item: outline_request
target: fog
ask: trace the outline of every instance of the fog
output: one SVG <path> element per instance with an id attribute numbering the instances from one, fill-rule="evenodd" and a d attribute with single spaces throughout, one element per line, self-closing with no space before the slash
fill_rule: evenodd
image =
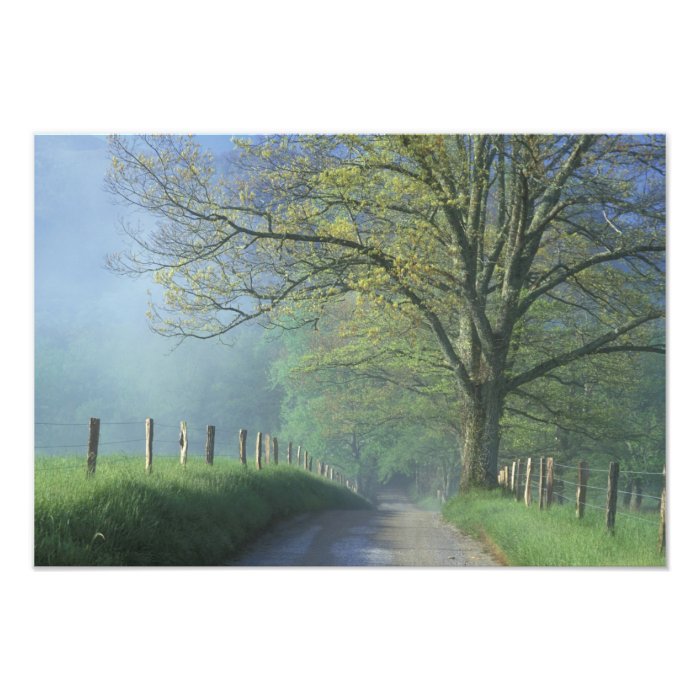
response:
<path id="1" fill-rule="evenodd" d="M 279 427 L 280 392 L 269 385 L 266 369 L 278 350 L 274 341 L 266 340 L 258 326 L 247 327 L 227 336 L 226 342 L 189 340 L 179 345 L 150 331 L 146 318 L 148 292 L 159 293 L 151 280 L 119 277 L 105 269 L 105 256 L 127 247 L 121 229 L 122 218 L 148 226 L 141 216 L 112 201 L 102 185 L 109 164 L 106 139 L 101 136 L 36 136 L 35 140 L 35 445 L 37 454 L 81 453 L 87 442 L 87 424 L 90 416 L 102 419 L 100 452 L 143 452 L 144 421 L 147 416 L 155 419 L 156 454 L 176 452 L 179 420 L 188 420 L 191 453 L 202 453 L 206 425 L 216 425 L 217 453 L 233 454 L 238 428 L 274 433 Z M 201 141 L 222 160 L 229 148 L 229 137 L 208 136 Z"/>

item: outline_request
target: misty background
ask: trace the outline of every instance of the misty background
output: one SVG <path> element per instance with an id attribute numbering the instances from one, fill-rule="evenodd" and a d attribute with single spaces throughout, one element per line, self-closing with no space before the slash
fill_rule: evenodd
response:
<path id="1" fill-rule="evenodd" d="M 203 454 L 206 425 L 216 425 L 216 454 L 237 455 L 238 430 L 273 432 L 279 430 L 281 390 L 272 386 L 267 371 L 279 348 L 273 339 L 265 338 L 261 328 L 252 324 L 228 334 L 224 342 L 189 339 L 180 344 L 151 332 L 146 317 L 148 294 L 158 295 L 157 286 L 148 279 L 117 276 L 105 269 L 105 257 L 128 246 L 121 221 L 148 226 L 145 216 L 114 201 L 104 188 L 103 179 L 109 165 L 106 137 L 94 135 L 40 135 L 35 137 L 35 387 L 35 451 L 36 455 L 83 453 L 86 443 L 89 417 L 101 418 L 100 453 L 141 453 L 144 445 L 144 420 L 154 418 L 156 454 L 177 454 L 180 420 L 187 420 L 191 454 Z M 202 136 L 197 140 L 215 153 L 222 168 L 231 149 L 229 136 Z"/>

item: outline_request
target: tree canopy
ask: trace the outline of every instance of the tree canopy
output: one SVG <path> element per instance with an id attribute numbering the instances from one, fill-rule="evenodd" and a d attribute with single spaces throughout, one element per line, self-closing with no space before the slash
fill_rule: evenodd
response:
<path id="1" fill-rule="evenodd" d="M 126 274 L 151 274 L 164 287 L 162 300 L 152 308 L 152 327 L 165 335 L 215 337 L 253 319 L 286 328 L 318 323 L 331 308 L 351 295 L 362 300 L 360 307 L 393 318 L 403 334 L 414 328 L 430 353 L 414 353 L 414 360 L 435 362 L 453 380 L 463 468 L 461 486 L 494 481 L 505 399 L 592 358 L 664 350 L 665 138 L 653 135 L 477 135 L 333 135 L 277 136 L 234 140 L 229 171 L 218 173 L 212 157 L 186 136 L 111 138 L 112 166 L 106 182 L 111 192 L 154 216 L 158 222 L 150 231 L 129 230 L 134 247 L 110 259 L 112 268 Z"/>

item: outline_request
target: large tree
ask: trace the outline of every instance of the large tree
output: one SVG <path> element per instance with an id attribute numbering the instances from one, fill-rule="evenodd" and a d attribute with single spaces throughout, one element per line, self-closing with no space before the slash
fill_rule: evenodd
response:
<path id="1" fill-rule="evenodd" d="M 650 351 L 663 352 L 664 277 L 665 221 L 665 141 L 660 136 L 582 135 L 480 135 L 280 136 L 238 140 L 229 172 L 220 174 L 212 157 L 187 137 L 111 138 L 112 166 L 106 182 L 113 193 L 155 216 L 158 223 L 149 231 L 129 230 L 135 246 L 110 261 L 114 269 L 124 273 L 152 273 L 165 291 L 151 313 L 156 331 L 175 336 L 214 337 L 254 318 L 285 326 L 316 322 L 329 304 L 352 290 L 403 314 L 408 321 L 427 328 L 459 393 L 457 412 L 462 418 L 462 486 L 494 481 L 505 397 L 552 372 L 597 354 Z"/>

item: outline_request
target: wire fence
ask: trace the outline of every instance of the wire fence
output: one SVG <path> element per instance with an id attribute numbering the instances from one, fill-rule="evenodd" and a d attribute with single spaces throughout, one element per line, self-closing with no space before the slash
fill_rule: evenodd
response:
<path id="1" fill-rule="evenodd" d="M 134 457 L 140 454 L 145 456 L 145 473 L 152 473 L 154 455 L 179 458 L 180 465 L 185 466 L 191 452 L 202 454 L 207 464 L 214 464 L 215 445 L 219 445 L 218 456 L 239 460 L 242 465 L 248 465 L 247 439 L 248 431 L 244 429 L 217 431 L 214 425 L 191 425 L 184 421 L 179 425 L 157 422 L 150 418 L 143 421 L 103 421 L 92 417 L 87 423 L 72 423 L 39 421 L 35 422 L 35 472 L 85 470 L 88 475 L 93 475 L 97 468 L 98 454 L 108 460 L 109 468 L 134 464 Z M 269 464 L 284 464 L 293 465 L 340 483 L 355 492 L 359 492 L 357 481 L 348 477 L 343 471 L 310 454 L 302 445 L 294 445 L 291 440 L 281 445 L 277 437 L 267 433 L 258 432 L 255 436 L 254 465 L 258 470 Z M 65 435 L 65 428 L 77 433 L 77 427 L 83 430 L 83 438 L 80 442 Z M 36 440 L 42 431 L 46 440 Z M 135 436 L 137 425 L 139 429 L 140 437 Z M 70 464 L 61 463 L 65 459 L 70 459 Z M 83 458 L 75 450 L 82 450 Z M 70 454 L 60 451 L 73 450 Z M 142 450 L 135 449 L 140 443 Z"/>
<path id="2" fill-rule="evenodd" d="M 62 456 L 85 454 L 88 450 L 88 423 L 80 423 L 37 421 L 35 425 L 35 441 L 34 448 L 36 456 L 45 456 L 57 455 Z M 132 456 L 143 454 L 144 440 L 144 421 L 100 421 L 100 453 L 109 455 L 128 454 Z M 180 426 L 169 422 L 165 423 L 156 422 L 158 439 L 153 439 L 153 444 L 158 446 L 159 455 L 178 456 L 180 448 L 178 443 Z M 207 426 L 187 424 L 190 434 L 189 440 L 191 451 L 204 454 Z M 238 438 L 234 429 L 220 431 L 218 435 L 220 446 L 227 446 L 223 453 L 227 451 L 234 456 Z"/>
<path id="3" fill-rule="evenodd" d="M 587 508 L 605 513 L 605 524 L 608 531 L 614 533 L 617 516 L 658 528 L 658 548 L 660 552 L 665 551 L 666 535 L 666 467 L 661 471 L 620 470 L 619 462 L 611 462 L 608 469 L 592 468 L 584 460 L 575 466 L 560 463 L 551 458 L 541 457 L 539 461 L 529 458 L 509 458 L 506 464 L 504 459 L 499 460 L 502 466 L 498 474 L 498 482 L 504 493 L 529 507 L 535 504 L 533 493 L 537 495 L 537 507 L 544 512 L 553 504 L 574 506 L 577 518 L 583 519 Z M 571 470 L 576 473 L 576 481 L 566 477 Z M 622 496 L 622 507 L 618 508 L 618 496 Z M 621 478 L 626 487 L 618 488 Z"/>

